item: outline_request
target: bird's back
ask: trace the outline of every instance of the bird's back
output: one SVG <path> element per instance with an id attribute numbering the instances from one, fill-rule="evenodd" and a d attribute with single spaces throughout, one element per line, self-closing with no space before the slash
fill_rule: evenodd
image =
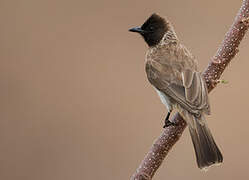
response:
<path id="1" fill-rule="evenodd" d="M 178 84 L 182 84 L 182 72 L 187 69 L 193 70 L 194 71 L 198 71 L 197 68 L 197 63 L 195 59 L 191 53 L 186 49 L 184 45 L 183 45 L 178 42 L 172 42 L 172 43 L 160 45 L 148 49 L 146 56 L 146 68 L 147 76 L 150 82 L 151 75 L 152 77 L 155 71 L 161 72 L 160 73 L 160 74 L 163 78 L 165 80 L 169 82 Z M 153 84 L 156 88 L 157 88 L 157 84 Z M 157 73 L 157 77 L 158 75 L 159 73 Z"/>

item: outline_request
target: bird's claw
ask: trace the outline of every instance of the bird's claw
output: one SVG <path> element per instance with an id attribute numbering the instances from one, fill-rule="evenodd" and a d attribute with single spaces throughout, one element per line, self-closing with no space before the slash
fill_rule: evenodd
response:
<path id="1" fill-rule="evenodd" d="M 176 124 L 168 120 L 169 121 L 166 121 L 163 127 L 164 128 L 171 126 L 175 126 Z"/>
<path id="2" fill-rule="evenodd" d="M 173 126 L 177 125 L 169 120 L 169 119 L 171 112 L 172 111 L 169 111 L 165 119 L 165 123 L 163 127 L 164 128 L 174 125 Z"/>

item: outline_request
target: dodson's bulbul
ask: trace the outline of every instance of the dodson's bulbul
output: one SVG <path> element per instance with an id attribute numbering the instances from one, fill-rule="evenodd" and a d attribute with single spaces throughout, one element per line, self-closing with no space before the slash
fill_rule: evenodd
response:
<path id="1" fill-rule="evenodd" d="M 204 115 L 210 115 L 210 107 L 208 97 L 208 93 L 206 85 L 201 73 L 197 70 L 197 63 L 195 58 L 178 39 L 173 27 L 167 19 L 163 18 L 156 14 L 152 14 L 141 27 L 134 27 L 128 31 L 140 33 L 149 47 L 146 56 L 146 71 L 149 82 L 153 85 L 159 96 L 163 104 L 167 107 L 168 111 L 164 127 L 172 125 L 178 125 L 169 121 L 169 116 L 173 109 L 176 109 L 187 122 L 194 147 L 196 156 L 197 163 L 199 168 L 203 169 L 215 164 L 221 163 L 223 159 L 222 155 L 216 144 L 208 127 Z"/>

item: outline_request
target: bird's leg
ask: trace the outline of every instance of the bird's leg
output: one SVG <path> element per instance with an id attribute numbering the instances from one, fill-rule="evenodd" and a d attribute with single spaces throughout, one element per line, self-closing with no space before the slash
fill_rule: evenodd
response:
<path id="1" fill-rule="evenodd" d="M 167 126 L 176 125 L 170 121 L 169 118 L 172 111 L 168 111 L 168 113 L 165 119 L 165 123 L 163 127 L 164 128 L 169 127 Z"/>

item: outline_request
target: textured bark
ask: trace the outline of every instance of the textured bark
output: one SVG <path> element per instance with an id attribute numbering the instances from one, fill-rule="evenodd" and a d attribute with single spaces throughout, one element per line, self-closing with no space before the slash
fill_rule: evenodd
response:
<path id="1" fill-rule="evenodd" d="M 219 82 L 220 77 L 225 69 L 229 63 L 238 52 L 238 47 L 245 34 L 248 29 L 249 25 L 249 0 L 244 0 L 240 9 L 232 25 L 226 34 L 224 39 L 217 51 L 214 57 L 212 57 L 206 69 L 203 73 L 207 85 L 209 93 Z M 151 180 L 155 173 L 174 144 L 178 141 L 187 125 L 181 116 L 177 112 L 171 120 L 172 122 L 176 122 L 180 125 L 176 126 L 172 126 L 165 128 L 161 135 L 157 138 L 142 162 L 136 171 L 131 178 L 133 180 Z"/>

